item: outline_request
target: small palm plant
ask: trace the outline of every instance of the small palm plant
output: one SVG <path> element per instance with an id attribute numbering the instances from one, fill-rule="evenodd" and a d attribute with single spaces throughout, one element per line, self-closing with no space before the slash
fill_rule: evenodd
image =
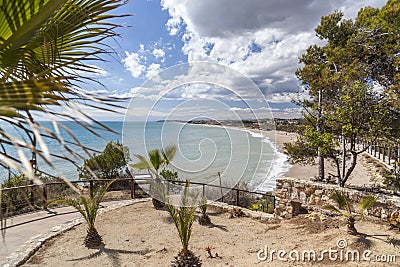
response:
<path id="1" fill-rule="evenodd" d="M 83 217 L 86 221 L 88 225 L 87 234 L 84 241 L 84 245 L 88 248 L 95 248 L 104 244 L 102 238 L 95 227 L 95 222 L 97 217 L 100 204 L 104 197 L 104 196 L 108 189 L 115 180 L 113 180 L 106 185 L 98 188 L 93 193 L 88 196 L 81 196 L 77 199 L 61 199 L 50 202 L 49 205 L 59 203 L 65 204 L 74 207 Z"/>
<path id="2" fill-rule="evenodd" d="M 148 170 L 151 174 L 155 176 L 155 180 L 152 185 L 153 189 L 151 193 L 152 193 L 153 199 L 152 199 L 154 207 L 159 208 L 163 208 L 164 206 L 160 199 L 162 199 L 162 196 L 160 196 L 158 191 L 162 190 L 160 175 L 160 171 L 163 167 L 167 166 L 174 157 L 176 152 L 177 146 L 169 146 L 162 151 L 155 149 L 148 152 L 148 159 L 142 155 L 136 154 L 134 156 L 139 159 L 139 162 L 129 165 L 133 168 L 141 170 Z"/>
<path id="3" fill-rule="evenodd" d="M 211 222 L 210 218 L 207 213 L 208 204 L 207 203 L 207 199 L 204 197 L 200 206 L 201 212 L 201 216 L 199 218 L 199 224 L 202 225 L 207 225 L 211 224 Z"/>
<path id="4" fill-rule="evenodd" d="M 180 241 L 181 239 L 182 248 L 171 265 L 174 267 L 195 266 L 193 267 L 201 266 L 201 261 L 199 256 L 195 256 L 193 252 L 189 250 L 189 243 L 191 236 L 192 232 L 192 228 L 194 220 L 196 209 L 197 208 L 195 204 L 197 197 L 194 198 L 194 201 L 190 201 L 189 190 L 190 182 L 186 181 L 184 194 L 182 197 L 182 202 L 180 207 L 178 208 L 173 205 L 170 200 L 166 204 L 167 209 L 173 220 L 179 235 Z"/>
<path id="5" fill-rule="evenodd" d="M 324 205 L 324 209 L 336 212 L 341 214 L 347 218 L 347 232 L 352 235 L 356 235 L 359 233 L 355 227 L 355 216 L 353 212 L 353 206 L 351 202 L 345 194 L 345 193 L 335 190 L 330 197 L 330 198 L 336 202 L 337 206 L 331 205 Z M 371 195 L 363 197 L 359 203 L 359 205 L 361 212 L 361 217 L 365 219 L 365 211 L 370 207 L 375 204 L 376 198 Z"/>

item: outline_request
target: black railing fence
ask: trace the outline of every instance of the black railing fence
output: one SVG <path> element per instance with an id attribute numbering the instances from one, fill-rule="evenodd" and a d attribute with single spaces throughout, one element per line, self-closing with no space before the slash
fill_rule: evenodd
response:
<path id="1" fill-rule="evenodd" d="M 395 168 L 396 162 L 400 162 L 400 145 L 391 145 L 381 142 L 367 142 L 363 140 L 359 139 L 355 141 L 356 145 L 356 150 L 365 150 L 366 153 L 385 164 L 389 168 Z M 342 139 L 338 137 L 334 139 L 340 143 L 342 143 Z"/>
<path id="2" fill-rule="evenodd" d="M 71 198 L 76 197 L 82 194 L 89 195 L 93 193 L 99 185 L 103 185 L 111 181 L 108 179 L 94 179 L 84 181 L 80 180 L 72 181 L 68 181 L 75 186 L 73 188 L 64 181 L 44 183 L 40 185 L 35 184 L 8 188 L 0 188 L 0 194 L 1 198 L 0 219 L 18 214 L 47 208 L 47 203 L 53 200 L 65 198 Z M 196 187 L 201 189 L 201 196 L 204 197 L 216 192 L 223 192 L 217 200 L 222 202 L 247 208 L 253 203 L 258 202 L 263 203 L 261 211 L 272 212 L 275 206 L 275 198 L 273 193 L 267 193 L 255 192 L 248 190 L 196 182 L 190 182 L 190 187 Z M 148 197 L 147 192 L 141 188 L 149 188 L 152 180 L 149 175 L 138 174 L 132 178 L 117 178 L 108 191 L 105 196 L 104 201 Z M 185 181 L 165 181 L 168 194 L 174 194 L 175 187 L 178 187 L 178 191 L 184 187 Z"/>

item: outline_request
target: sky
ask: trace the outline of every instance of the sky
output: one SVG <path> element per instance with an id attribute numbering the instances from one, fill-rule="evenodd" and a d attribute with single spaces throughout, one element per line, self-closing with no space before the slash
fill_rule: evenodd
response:
<path id="1" fill-rule="evenodd" d="M 301 82 L 295 77 L 295 71 L 300 67 L 299 58 L 311 44 L 323 44 L 315 35 L 314 29 L 319 23 L 321 17 L 337 10 L 343 11 L 346 18 L 355 18 L 359 9 L 366 6 L 381 7 L 387 2 L 382 0 L 365 0 L 361 1 L 347 0 L 283 0 L 277 1 L 267 0 L 203 0 L 199 1 L 187 0 L 138 0 L 129 2 L 113 13 L 133 15 L 117 20 L 125 27 L 119 30 L 121 37 L 109 43 L 117 53 L 105 63 L 94 63 L 99 72 L 94 76 L 105 86 L 91 89 L 116 97 L 130 97 L 132 101 L 123 105 L 129 108 L 126 120 L 161 119 L 181 119 L 185 120 L 198 118 L 225 119 L 262 117 L 291 118 L 301 116 L 301 110 L 291 101 L 306 97 L 300 90 Z M 85 111 L 99 120 L 124 120 L 124 115 L 110 114 L 91 109 Z"/>

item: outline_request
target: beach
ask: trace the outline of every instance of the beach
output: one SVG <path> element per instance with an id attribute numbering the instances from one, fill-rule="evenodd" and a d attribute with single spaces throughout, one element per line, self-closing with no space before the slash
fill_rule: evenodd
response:
<path id="1" fill-rule="evenodd" d="M 309 180 L 318 176 L 318 165 L 309 165 L 291 164 L 290 168 L 287 172 L 282 175 L 282 177 L 298 178 L 304 180 Z M 360 155 L 359 160 L 356 166 L 347 183 L 347 184 L 351 184 L 362 185 L 371 183 L 371 175 L 365 167 L 364 163 L 364 159 L 362 155 Z M 263 135 L 267 137 L 274 142 L 280 152 L 284 153 L 284 144 L 290 142 L 296 141 L 296 134 L 287 132 L 279 131 L 260 131 Z M 329 173 L 335 175 L 336 173 L 335 167 L 328 160 L 325 164 L 325 173 L 326 177 Z"/>

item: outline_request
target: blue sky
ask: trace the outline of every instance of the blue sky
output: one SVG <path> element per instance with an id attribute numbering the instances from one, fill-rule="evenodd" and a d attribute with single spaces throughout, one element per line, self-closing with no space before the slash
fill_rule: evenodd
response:
<path id="1" fill-rule="evenodd" d="M 386 1 L 378 0 L 353 1 L 349 0 L 326 1 L 320 0 L 287 0 L 273 1 L 253 0 L 249 1 L 237 0 L 178 0 L 148 1 L 131 1 L 115 12 L 122 14 L 132 14 L 132 16 L 119 19 L 118 22 L 128 27 L 119 30 L 122 38 L 109 42 L 117 53 L 104 64 L 95 63 L 99 69 L 96 77 L 106 87 L 90 88 L 114 96 L 133 97 L 136 101 L 129 107 L 135 111 L 130 113 L 133 120 L 141 120 L 150 110 L 155 114 L 154 119 L 175 118 L 171 115 L 180 113 L 179 119 L 192 119 L 197 116 L 224 119 L 238 117 L 251 117 L 253 108 L 272 111 L 274 117 L 300 117 L 300 110 L 289 102 L 293 99 L 306 97 L 298 91 L 300 82 L 295 77 L 295 70 L 299 68 L 298 59 L 308 46 L 315 43 L 320 43 L 313 30 L 318 25 L 320 17 L 336 10 L 342 10 L 347 18 L 354 18 L 360 8 L 367 6 L 382 7 Z M 177 64 L 198 62 L 197 61 L 223 64 L 222 69 L 228 68 L 241 73 L 257 85 L 261 94 L 248 92 L 255 89 L 249 84 L 243 85 L 235 84 L 235 80 L 226 75 L 219 74 L 211 79 L 215 84 L 186 86 L 177 88 L 167 94 L 161 95 L 159 90 L 142 85 L 150 78 L 157 79 L 162 76 L 156 74 Z M 124 116 L 108 114 L 89 109 L 88 113 L 101 120 L 121 120 Z M 164 88 L 169 88 L 172 84 L 176 85 L 176 81 L 170 77 L 167 82 L 159 83 Z M 176 106 L 185 106 L 188 116 L 182 116 L 183 110 L 177 112 Z M 147 106 L 147 111 L 139 112 L 138 102 Z M 175 74 L 181 76 L 193 75 L 193 71 Z M 150 105 L 154 99 L 162 100 L 155 106 Z M 199 72 L 184 81 L 197 79 Z M 190 106 L 196 107 L 197 112 L 187 111 Z M 232 88 L 237 88 L 236 96 L 232 98 Z"/>

